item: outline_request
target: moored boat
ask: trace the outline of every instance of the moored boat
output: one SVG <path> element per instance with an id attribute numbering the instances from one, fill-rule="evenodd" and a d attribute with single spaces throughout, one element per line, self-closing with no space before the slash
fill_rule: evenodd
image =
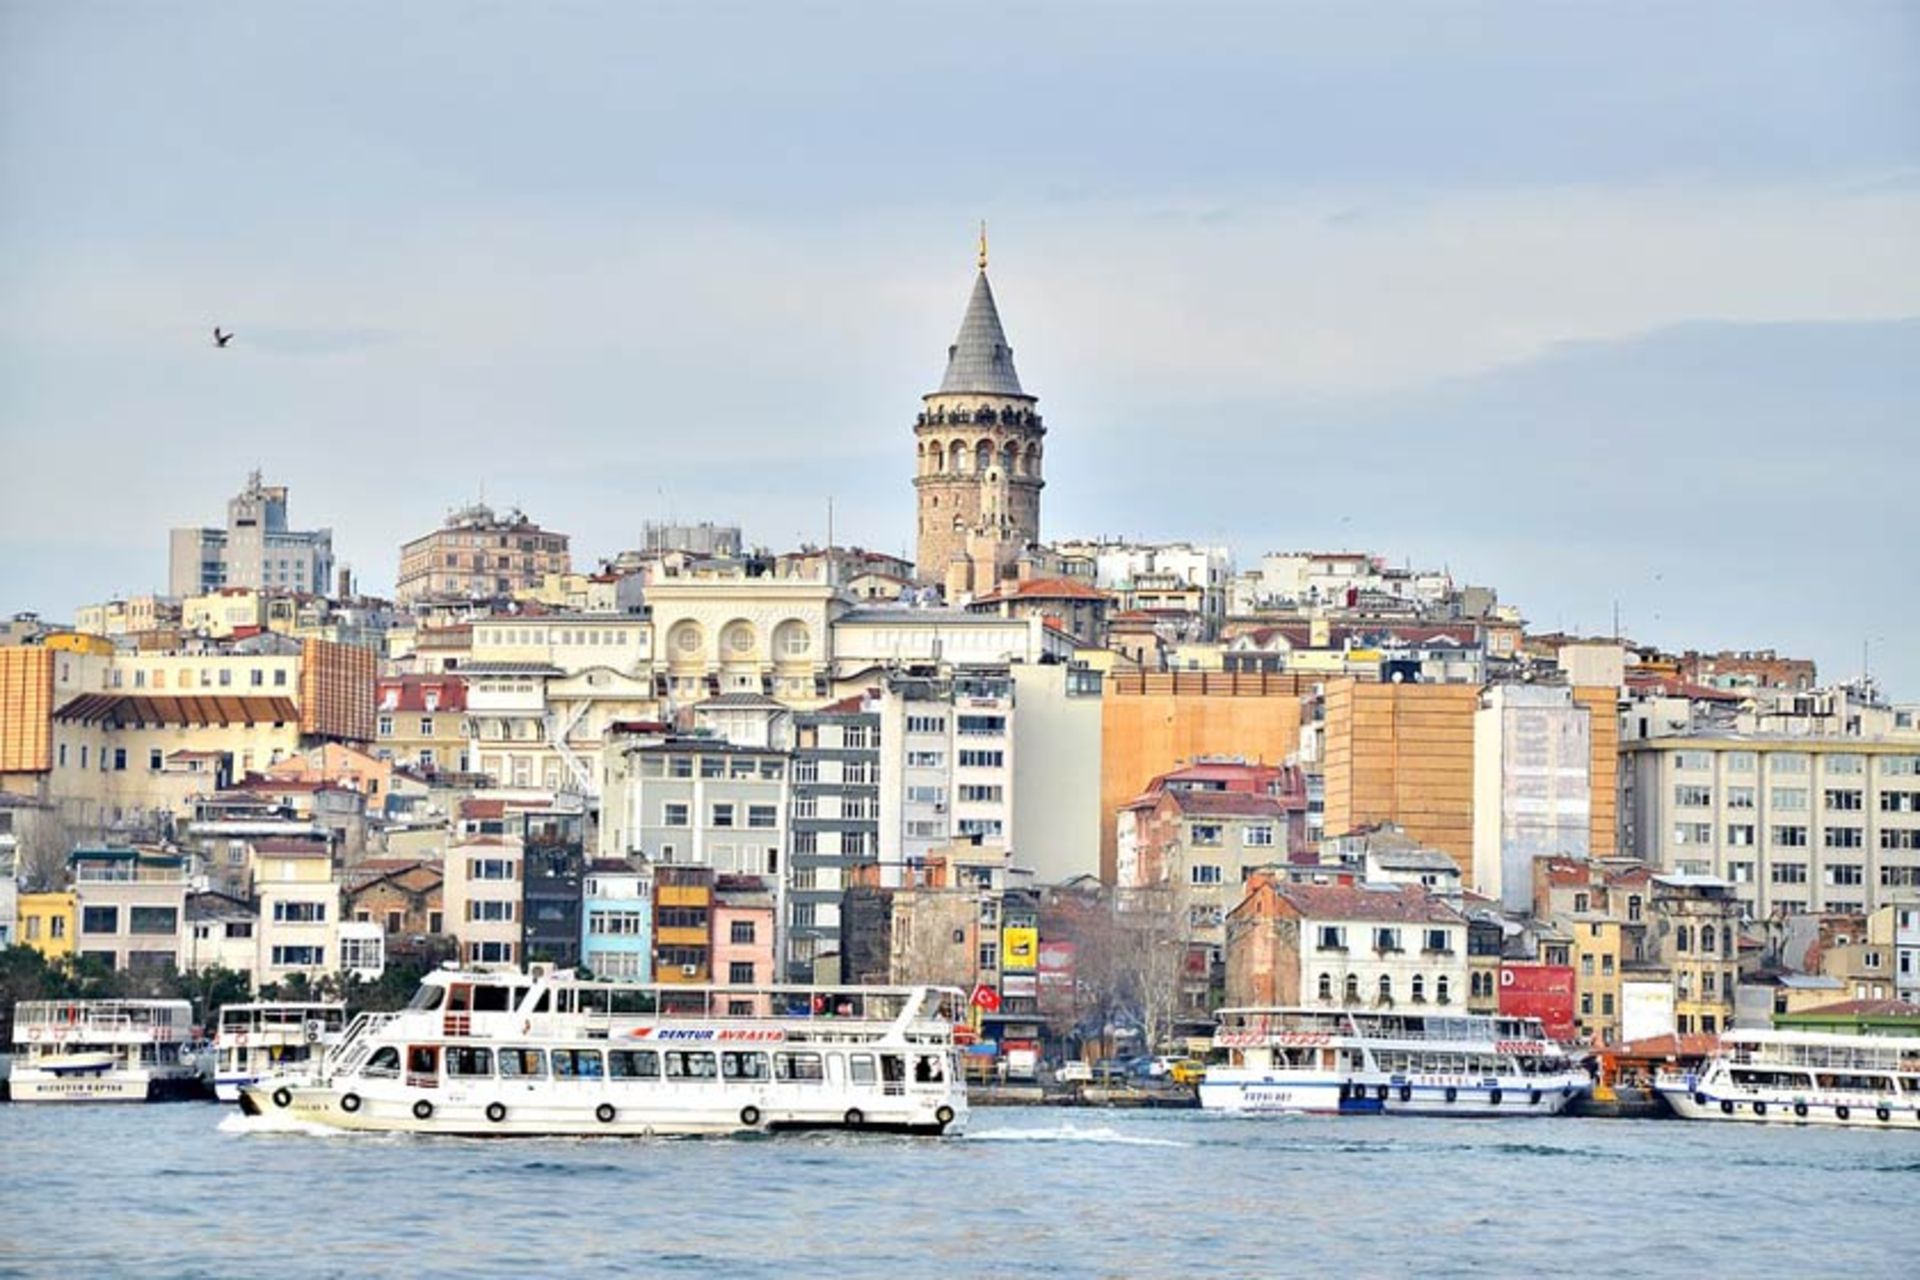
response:
<path id="1" fill-rule="evenodd" d="M 1400 1114 L 1489 1117 L 1557 1114 L 1589 1089 L 1590 1079 L 1533 1019 L 1266 1007 L 1219 1010 L 1214 1046 L 1227 1060 L 1207 1067 L 1198 1091 L 1204 1109 L 1245 1113 Z"/>
<path id="2" fill-rule="evenodd" d="M 966 1007 L 966 994 L 951 988 L 646 986 L 579 979 L 572 971 L 535 966 L 531 972 L 444 970 L 429 974 L 407 1010 L 358 1016 L 332 1048 L 307 1070 L 278 1073 L 241 1088 L 241 1106 L 251 1114 L 271 1114 L 348 1130 L 482 1136 L 621 1136 L 714 1134 L 828 1128 L 926 1134 L 956 1134 L 966 1122 L 967 1102 L 953 1035 Z"/>
<path id="3" fill-rule="evenodd" d="M 193 1096 L 201 1088 L 197 1069 L 184 1053 L 191 1037 L 191 1006 L 184 1000 L 25 1001 L 15 1006 L 14 1028 L 15 1056 L 9 1086 L 13 1102 L 144 1101 Z"/>
<path id="4" fill-rule="evenodd" d="M 1718 1051 L 1696 1071 L 1661 1073 L 1655 1087 L 1676 1114 L 1685 1119 L 1797 1125 L 1832 1125 L 1920 1130 L 1920 1037 L 1757 1030 L 1723 1032 Z"/>
<path id="5" fill-rule="evenodd" d="M 223 1006 L 213 1047 L 214 1057 L 213 1081 L 217 1099 L 227 1102 L 238 1101 L 241 1088 L 271 1074 L 304 1070 L 342 1036 L 346 1022 L 344 1004 L 336 1002 L 262 1002 Z"/>

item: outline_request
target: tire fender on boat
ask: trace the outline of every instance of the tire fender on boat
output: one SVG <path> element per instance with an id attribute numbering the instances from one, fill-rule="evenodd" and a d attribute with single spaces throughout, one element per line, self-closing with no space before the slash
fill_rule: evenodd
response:
<path id="1" fill-rule="evenodd" d="M 1890 1121 L 1892 1113 L 1890 1108 L 1884 1105 L 1882 1105 L 1876 1108 L 1876 1117 L 1879 1121 L 1884 1122 Z"/>
<path id="2" fill-rule="evenodd" d="M 1847 1121 L 1850 1117 L 1850 1108 L 1843 1104 L 1835 1107 L 1835 1114 L 1836 1118 L 1842 1121 Z"/>
<path id="3" fill-rule="evenodd" d="M 1541 1091 L 1537 1089 L 1532 1089 L 1529 1094 L 1529 1105 L 1537 1107 L 1542 1101 L 1542 1095 Z M 1704 1096 L 1702 1095 L 1699 1100 L 1704 1103 Z"/>
<path id="4" fill-rule="evenodd" d="M 1768 1104 L 1763 1101 L 1756 1101 L 1753 1105 L 1754 1115 L 1763 1117 L 1767 1114 L 1768 1108 Z"/>
<path id="5" fill-rule="evenodd" d="M 595 1110 L 596 1119 L 602 1123 L 610 1123 L 616 1118 L 616 1109 L 609 1103 L 601 1103 Z"/>
<path id="6" fill-rule="evenodd" d="M 497 1124 L 503 1122 L 507 1115 L 507 1108 L 500 1101 L 495 1101 L 487 1105 L 485 1112 L 486 1118 L 491 1122 Z M 416 1106 L 416 1115 L 418 1111 Z"/>
<path id="7" fill-rule="evenodd" d="M 420 1099 L 413 1104 L 412 1113 L 416 1119 L 424 1121 L 430 1119 L 435 1111 L 432 1103 L 425 1099 Z"/>
<path id="8" fill-rule="evenodd" d="M 943 1104 L 935 1112 L 935 1120 L 943 1129 L 952 1123 L 955 1118 L 955 1113 L 952 1107 Z"/>
<path id="9" fill-rule="evenodd" d="M 339 1101 L 341 1110 L 349 1114 L 355 1113 L 361 1108 L 362 1100 L 357 1094 L 349 1092 L 342 1095 Z"/>
<path id="10" fill-rule="evenodd" d="M 1723 1114 L 1730 1115 L 1734 1114 L 1735 1108 L 1735 1103 L 1731 1100 L 1722 1100 L 1720 1104 L 1720 1108 Z"/>
<path id="11" fill-rule="evenodd" d="M 1500 1088 L 1496 1087 L 1489 1092 L 1489 1104 L 1495 1106 L 1499 1106 L 1503 1099 L 1503 1092 Z"/>
<path id="12" fill-rule="evenodd" d="M 272 1099 L 276 1107 L 284 1109 L 290 1106 L 293 1100 L 290 1090 L 284 1086 L 275 1090 L 272 1095 Z"/>
<path id="13" fill-rule="evenodd" d="M 865 1120 L 864 1113 L 858 1108 L 850 1108 L 843 1117 L 845 1125 L 851 1128 L 857 1128 L 863 1125 Z"/>
<path id="14" fill-rule="evenodd" d="M 1458 1091 L 1456 1087 L 1448 1086 L 1445 1092 L 1445 1099 L 1448 1103 L 1452 1103 L 1456 1101 L 1458 1096 Z"/>
<path id="15" fill-rule="evenodd" d="M 739 1114 L 740 1121 L 745 1127 L 753 1128 L 759 1126 L 762 1116 L 759 1108 L 751 1104 L 742 1108 Z"/>
<path id="16" fill-rule="evenodd" d="M 1399 1088 L 1399 1098 L 1403 1103 L 1412 1101 L 1413 1089 L 1410 1083 L 1402 1083 Z"/>
<path id="17" fill-rule="evenodd" d="M 1807 1104 L 1803 1101 L 1794 1103 L 1793 1109 L 1796 1117 L 1805 1118 L 1808 1114 L 1809 1109 Z"/>

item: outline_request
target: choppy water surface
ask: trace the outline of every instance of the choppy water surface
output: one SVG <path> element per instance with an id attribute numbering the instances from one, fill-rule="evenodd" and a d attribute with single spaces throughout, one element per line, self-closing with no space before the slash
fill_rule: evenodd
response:
<path id="1" fill-rule="evenodd" d="M 1919 1273 L 1920 1142 L 1914 1134 L 1764 1129 L 1727 1125 L 1579 1120 L 1460 1122 L 1381 1118 L 1241 1120 L 1182 1113 L 977 1109 L 967 1138 L 941 1141 L 835 1136 L 693 1141 L 482 1141 L 276 1133 L 223 1107 L 184 1104 L 140 1107 L 0 1107 L 0 1275 L 276 1276 L 831 1275 L 837 1279 L 924 1274 L 1199 1275 L 1611 1274 L 1912 1276 Z"/>

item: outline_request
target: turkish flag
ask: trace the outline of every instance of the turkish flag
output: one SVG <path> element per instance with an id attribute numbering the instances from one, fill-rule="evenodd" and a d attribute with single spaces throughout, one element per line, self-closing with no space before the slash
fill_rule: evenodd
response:
<path id="1" fill-rule="evenodd" d="M 983 983 L 976 986 L 971 997 L 971 1004 L 976 1007 L 988 1012 L 998 1011 L 1002 1004 L 1000 994 L 992 987 Z"/>

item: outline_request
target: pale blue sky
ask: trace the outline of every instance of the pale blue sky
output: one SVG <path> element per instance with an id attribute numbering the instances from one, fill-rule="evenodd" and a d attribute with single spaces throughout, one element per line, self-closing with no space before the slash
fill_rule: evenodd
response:
<path id="1" fill-rule="evenodd" d="M 582 561 L 631 545 L 646 517 L 735 519 L 772 545 L 820 535 L 831 492 L 840 536 L 899 551 L 911 539 L 910 421 L 939 371 L 969 285 L 974 220 L 991 220 L 996 289 L 1023 378 L 1050 420 L 1046 532 L 1224 539 L 1239 551 L 1356 545 L 1495 585 L 1539 625 L 1606 629 L 1616 600 L 1631 635 L 1670 646 L 1777 646 L 1852 675 L 1866 639 L 1895 695 L 1920 699 L 1920 521 L 1920 8 L 1912 4 L 847 5 L 4 3 L 0 13 L 0 607 L 62 615 L 86 600 L 163 585 L 167 526 L 214 521 L 250 464 L 291 485 L 295 523 L 326 524 L 369 588 L 390 586 L 399 544 L 484 487 L 573 535 Z M 215 321 L 241 335 L 226 353 L 206 344 Z"/>

